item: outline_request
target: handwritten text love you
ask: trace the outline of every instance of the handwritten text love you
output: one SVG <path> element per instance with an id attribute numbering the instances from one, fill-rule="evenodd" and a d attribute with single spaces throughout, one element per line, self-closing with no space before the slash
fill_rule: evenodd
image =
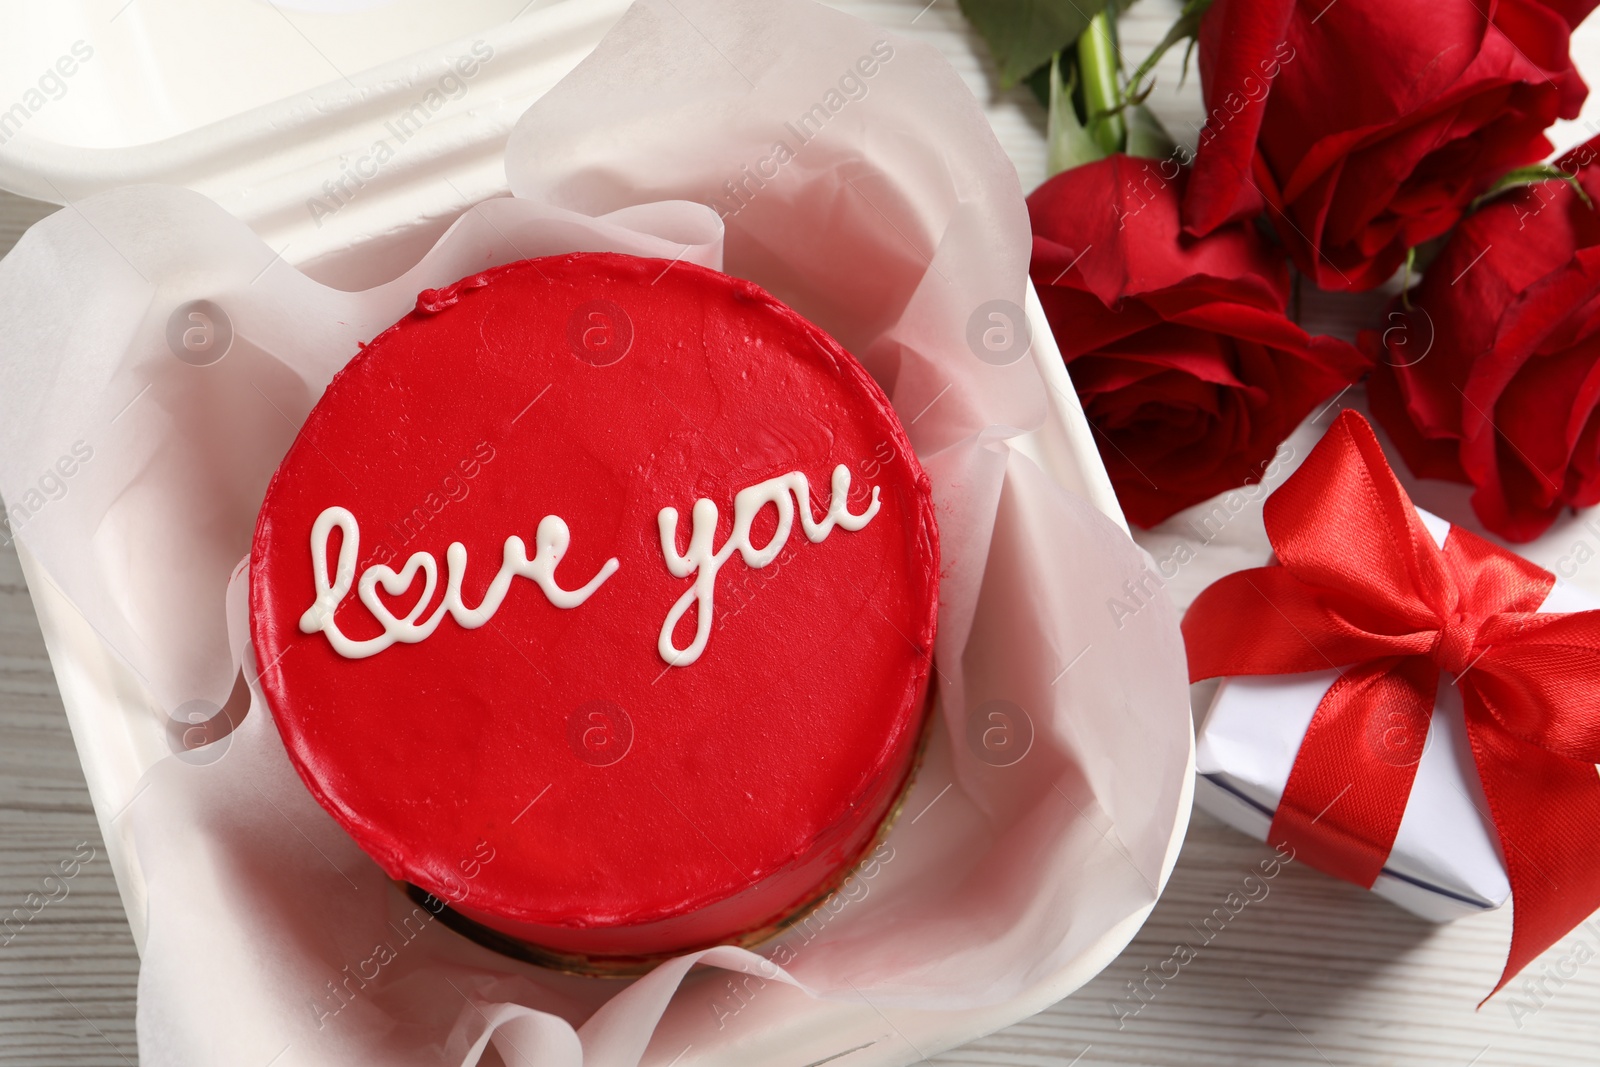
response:
<path id="1" fill-rule="evenodd" d="M 351 659 L 367 658 L 397 643 L 414 644 L 429 638 L 448 613 L 465 630 L 485 625 L 500 607 L 515 576 L 530 579 L 556 608 L 573 609 L 585 603 L 621 566 L 616 558 L 608 559 L 584 586 L 567 589 L 558 582 L 554 572 L 570 546 L 571 530 L 560 516 L 544 516 L 537 528 L 532 556 L 520 535 L 505 538 L 500 568 L 476 607 L 467 607 L 461 591 L 469 559 L 464 544 L 453 541 L 445 551 L 445 593 L 436 607 L 428 613 L 440 580 L 439 562 L 427 551 L 414 552 L 398 570 L 384 564 L 371 564 L 357 577 L 360 531 L 356 515 L 342 506 L 324 508 L 313 525 L 310 541 L 316 599 L 298 621 L 302 633 L 323 632 L 337 655 Z M 693 505 L 687 551 L 678 552 L 678 509 L 666 506 L 657 515 L 664 565 L 674 577 L 695 579 L 667 613 L 659 634 L 658 653 L 669 666 L 686 667 L 703 654 L 712 630 L 716 576 L 737 551 L 748 567 L 760 570 L 779 558 L 798 518 L 804 536 L 812 543 L 822 543 L 836 526 L 852 532 L 864 528 L 880 510 L 879 487 L 873 486 L 869 505 L 859 514 L 849 511 L 850 470 L 842 463 L 833 470 L 829 505 L 822 519 L 813 517 L 808 478 L 798 470 L 746 487 L 734 495 L 732 531 L 720 546 L 713 544 L 720 512 L 715 502 L 702 497 Z M 334 616 L 352 590 L 384 632 L 373 638 L 353 639 L 343 632 Z M 396 615 L 378 595 L 379 586 L 392 597 L 404 596 L 421 575 L 422 587 L 417 601 L 404 615 Z M 759 548 L 753 544 L 752 529 L 757 516 L 770 504 L 778 519 L 772 536 Z M 682 649 L 675 644 L 673 632 L 691 608 L 696 609 L 694 639 Z M 336 529 L 342 535 L 332 577 L 329 573 L 329 543 Z"/>

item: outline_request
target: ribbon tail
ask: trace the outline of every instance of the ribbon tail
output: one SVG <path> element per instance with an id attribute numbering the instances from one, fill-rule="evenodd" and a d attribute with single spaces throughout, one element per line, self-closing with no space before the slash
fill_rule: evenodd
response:
<path id="1" fill-rule="evenodd" d="M 1438 681 L 1438 669 L 1421 657 L 1388 657 L 1347 669 L 1322 698 L 1301 745 L 1269 831 L 1268 845 L 1291 848 L 1296 858 L 1330 875 L 1370 888 L 1382 870 L 1399 830 L 1431 722 Z"/>
<path id="2" fill-rule="evenodd" d="M 1600 776 L 1594 764 L 1561 756 L 1515 737 L 1501 726 L 1482 695 L 1468 683 L 1463 685 L 1469 740 L 1504 856 L 1512 896 L 1513 934 L 1505 967 L 1488 1000 L 1537 957 L 1600 908 Z"/>

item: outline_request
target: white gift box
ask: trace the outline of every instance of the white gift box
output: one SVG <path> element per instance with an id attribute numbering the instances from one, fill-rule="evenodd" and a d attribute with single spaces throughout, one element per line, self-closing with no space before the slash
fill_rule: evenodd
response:
<path id="1" fill-rule="evenodd" d="M 1497 838 L 1466 735 L 1460 691 L 1446 674 L 1441 676 L 1428 736 L 1394 846 L 1372 891 L 1427 919 L 1445 921 L 1502 906 L 1511 892 Z M 1264 841 L 1302 741 L 1322 698 L 1339 674 L 1334 669 L 1293 675 L 1224 678 L 1197 732 L 1196 804 L 1247 834 Z M 1539 611 L 1572 612 L 1600 608 L 1600 598 L 1558 579 Z M 1420 508 L 1416 512 L 1441 548 L 1452 526 Z"/>

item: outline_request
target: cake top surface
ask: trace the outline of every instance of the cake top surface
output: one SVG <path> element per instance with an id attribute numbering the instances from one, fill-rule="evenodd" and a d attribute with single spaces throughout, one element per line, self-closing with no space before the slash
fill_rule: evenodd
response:
<path id="1" fill-rule="evenodd" d="M 937 611 L 938 549 L 929 485 L 882 390 L 833 339 L 752 284 L 689 264 L 590 252 L 509 264 L 420 295 L 417 310 L 375 339 L 337 375 L 306 421 L 265 495 L 251 558 L 251 626 L 262 686 L 292 761 L 314 794 L 390 875 L 511 920 L 575 927 L 646 922 L 680 915 L 761 881 L 845 822 L 919 729 Z"/>

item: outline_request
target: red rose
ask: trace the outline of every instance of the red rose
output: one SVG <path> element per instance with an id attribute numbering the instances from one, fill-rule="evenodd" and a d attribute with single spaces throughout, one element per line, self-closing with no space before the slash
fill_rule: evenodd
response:
<path id="1" fill-rule="evenodd" d="M 1600 504 L 1600 421 L 1594 416 L 1600 393 L 1600 216 L 1563 181 L 1549 181 L 1498 198 L 1462 223 L 1410 296 L 1411 310 L 1393 308 L 1388 329 L 1363 333 L 1359 343 L 1379 359 L 1370 388 L 1372 409 L 1415 474 L 1472 483 L 1474 510 L 1487 528 L 1512 541 L 1528 541 L 1546 530 L 1564 507 Z M 1599 137 L 1564 157 L 1558 165 L 1575 175 L 1593 201 L 1600 201 Z"/>
<path id="2" fill-rule="evenodd" d="M 1330 338 L 1309 336 L 1284 316 L 1289 282 L 1283 256 L 1249 223 L 1224 225 L 1202 239 L 1180 233 L 1179 205 L 1188 174 L 1175 163 L 1118 156 L 1064 171 L 1028 197 L 1034 240 L 1031 274 L 1128 519 L 1147 528 L 1188 506 L 1259 479 L 1279 444 L 1315 406 L 1358 378 L 1368 365 L 1354 347 Z"/>
<path id="3" fill-rule="evenodd" d="M 1368 289 L 1383 283 L 1402 264 L 1408 249 L 1449 231 L 1475 198 L 1510 170 L 1540 161 L 1552 150 L 1542 133 L 1557 117 L 1574 118 L 1587 92 L 1568 55 L 1570 29 L 1597 5 L 1592 0 L 1218 0 L 1202 20 L 1198 45 L 1202 83 L 1208 113 L 1184 210 L 1189 231 L 1201 235 L 1230 220 L 1254 216 L 1266 205 L 1298 268 L 1323 289 Z"/>

